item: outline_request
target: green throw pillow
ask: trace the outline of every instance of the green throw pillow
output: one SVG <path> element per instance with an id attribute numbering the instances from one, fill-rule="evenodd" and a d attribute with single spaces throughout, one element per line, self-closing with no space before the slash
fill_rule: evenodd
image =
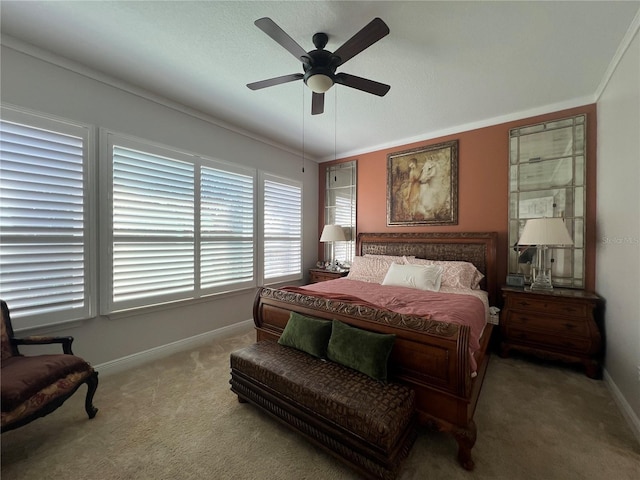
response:
<path id="1" fill-rule="evenodd" d="M 279 344 L 291 347 L 305 352 L 317 357 L 322 358 L 326 357 L 327 347 L 332 330 L 332 326 L 331 321 L 305 316 L 295 312 L 291 312 L 288 322 L 283 331 L 278 341 Z"/>
<path id="2" fill-rule="evenodd" d="M 395 334 L 382 334 L 371 332 L 350 326 L 333 319 L 332 331 L 327 350 L 327 357 L 331 360 L 359 371 L 377 380 L 386 381 L 388 359 L 395 340 Z"/>

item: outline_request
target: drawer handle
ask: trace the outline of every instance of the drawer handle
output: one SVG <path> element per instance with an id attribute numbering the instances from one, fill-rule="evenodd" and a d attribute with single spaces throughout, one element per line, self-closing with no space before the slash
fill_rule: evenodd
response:
<path id="1" fill-rule="evenodd" d="M 577 325 L 570 323 L 564 323 L 563 325 L 569 330 L 571 330 L 577 327 L 575 326 Z"/>
<path id="2" fill-rule="evenodd" d="M 522 306 L 529 306 L 530 304 L 529 302 L 525 301 L 519 301 L 518 304 Z"/>
<path id="3" fill-rule="evenodd" d="M 565 307 L 564 309 L 566 312 L 573 313 L 577 311 L 577 309 L 572 307 Z"/>

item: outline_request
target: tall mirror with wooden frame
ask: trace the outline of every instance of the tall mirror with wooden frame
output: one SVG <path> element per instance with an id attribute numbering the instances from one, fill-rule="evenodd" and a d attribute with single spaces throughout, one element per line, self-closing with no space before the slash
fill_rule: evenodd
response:
<path id="1" fill-rule="evenodd" d="M 357 160 L 332 164 L 326 168 L 324 224 L 333 224 L 342 226 L 347 240 L 343 242 L 329 242 L 325 243 L 324 259 L 336 259 L 341 265 L 349 267 L 355 254 L 356 226 L 357 165 Z"/>
<path id="2" fill-rule="evenodd" d="M 536 247 L 517 245 L 527 219 L 533 218 L 554 217 L 563 218 L 573 242 L 570 246 L 555 246 L 550 249 L 552 282 L 554 286 L 570 288 L 585 288 L 585 221 L 586 199 L 585 185 L 586 173 L 586 115 L 578 115 L 573 117 L 517 128 L 510 130 L 509 211 L 509 242 L 508 273 L 524 275 L 525 283 L 531 283 L 531 265 L 535 264 Z"/>

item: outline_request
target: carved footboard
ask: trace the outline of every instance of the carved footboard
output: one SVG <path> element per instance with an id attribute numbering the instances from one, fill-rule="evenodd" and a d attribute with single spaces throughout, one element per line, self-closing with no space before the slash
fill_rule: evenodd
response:
<path id="1" fill-rule="evenodd" d="M 472 378 L 469 365 L 469 327 L 423 319 L 418 316 L 406 315 L 365 306 L 269 288 L 261 288 L 257 293 L 254 305 L 254 320 L 257 332 L 257 340 L 277 340 L 282 332 L 292 311 L 320 318 L 335 319 L 356 327 L 380 333 L 392 333 L 397 336 L 390 359 L 389 370 L 390 377 L 412 387 L 416 393 L 416 409 L 420 423 L 454 434 L 459 446 L 458 459 L 465 468 L 472 469 L 471 449 L 475 443 L 476 429 L 473 419 L 473 412 L 486 366 L 486 359 L 480 358 L 477 378 Z"/>

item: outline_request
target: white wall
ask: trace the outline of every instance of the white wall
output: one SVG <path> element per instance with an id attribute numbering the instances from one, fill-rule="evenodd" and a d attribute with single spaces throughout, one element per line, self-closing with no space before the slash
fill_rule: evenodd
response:
<path id="1" fill-rule="evenodd" d="M 597 220 L 598 243 L 596 253 L 596 289 L 606 300 L 605 321 L 606 350 L 605 377 L 640 441 L 640 336 L 640 58 L 640 35 L 636 29 L 635 37 L 619 63 L 597 102 L 598 119 Z"/>
<path id="2" fill-rule="evenodd" d="M 303 182 L 303 264 L 308 268 L 317 261 L 318 164 L 306 160 L 304 174 L 300 156 L 245 136 L 170 106 L 154 101 L 99 80 L 64 67 L 65 62 L 38 52 L 33 56 L 3 44 L 1 52 L 1 99 L 3 103 L 89 124 L 229 162 L 240 164 Z M 164 308 L 151 312 L 112 319 L 97 317 L 69 327 L 55 329 L 55 334 L 75 336 L 74 352 L 97 365 L 193 337 L 207 338 L 206 333 L 251 319 L 254 293 L 253 289 L 242 293 L 217 297 L 207 301 L 200 301 L 178 308 Z"/>

